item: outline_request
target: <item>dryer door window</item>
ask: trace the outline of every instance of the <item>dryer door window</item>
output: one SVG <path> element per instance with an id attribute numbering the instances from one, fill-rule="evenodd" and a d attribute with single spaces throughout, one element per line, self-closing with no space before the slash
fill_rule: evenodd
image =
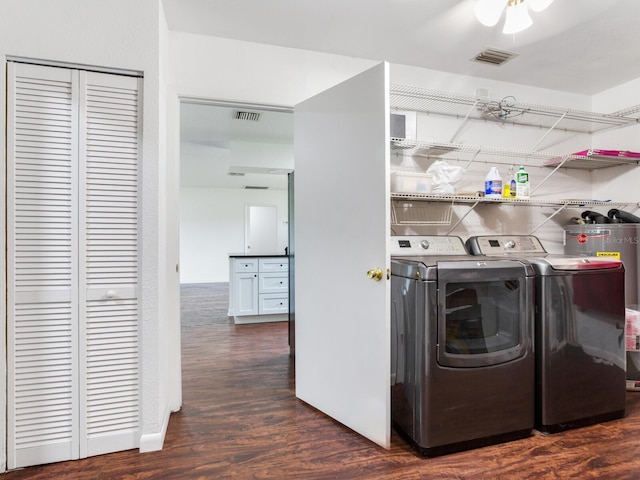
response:
<path id="1" fill-rule="evenodd" d="M 529 328 L 529 319 L 532 309 L 527 307 L 532 301 L 528 286 L 529 282 L 520 264 L 520 268 L 510 269 L 453 270 L 445 273 L 439 270 L 438 275 L 439 290 L 438 295 L 438 363 L 445 366 L 460 367 L 474 367 L 500 364 L 521 357 L 525 351 L 525 346 L 531 342 Z"/>

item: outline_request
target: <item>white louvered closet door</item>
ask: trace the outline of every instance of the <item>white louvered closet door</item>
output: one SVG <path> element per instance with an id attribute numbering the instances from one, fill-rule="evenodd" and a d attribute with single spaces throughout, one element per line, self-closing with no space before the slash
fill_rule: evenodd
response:
<path id="1" fill-rule="evenodd" d="M 138 268 L 138 170 L 139 92 L 139 78 L 80 71 L 80 214 L 80 313 L 80 453 L 82 457 L 138 447 L 138 311 L 137 290 Z"/>
<path id="2" fill-rule="evenodd" d="M 7 403 L 8 467 L 13 468 L 33 464 L 78 458 L 79 451 L 78 294 L 78 113 L 77 108 L 78 76 L 70 70 L 49 68 L 9 63 L 8 87 L 7 244 L 8 327 L 7 331 L 8 373 Z"/>
<path id="3" fill-rule="evenodd" d="M 139 117 L 138 78 L 8 62 L 7 198 L 8 318 L 7 332 L 8 370 L 7 459 L 9 468 L 65 460 L 138 447 L 138 434 L 137 227 L 137 170 Z"/>

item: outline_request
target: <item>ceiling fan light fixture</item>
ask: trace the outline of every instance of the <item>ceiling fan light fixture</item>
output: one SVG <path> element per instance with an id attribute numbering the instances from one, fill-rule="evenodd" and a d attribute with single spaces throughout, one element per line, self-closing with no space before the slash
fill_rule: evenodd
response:
<path id="1" fill-rule="evenodd" d="M 504 23 L 503 34 L 514 34 L 522 31 L 531 26 L 533 22 L 530 16 L 526 5 L 523 0 L 516 0 L 513 2 L 510 1 L 507 7 L 505 25 Z"/>
<path id="2" fill-rule="evenodd" d="M 475 13 L 479 22 L 486 26 L 492 27 L 498 23 L 506 3 L 505 0 L 477 0 L 475 6 Z"/>
<path id="3" fill-rule="evenodd" d="M 554 0 L 476 0 L 475 5 L 475 14 L 479 22 L 486 26 L 492 27 L 496 25 L 500 19 L 502 11 L 506 9 L 506 17 L 503 29 L 503 34 L 514 34 L 524 30 L 533 24 L 528 10 L 529 6 L 533 11 L 539 12 L 547 8 Z"/>

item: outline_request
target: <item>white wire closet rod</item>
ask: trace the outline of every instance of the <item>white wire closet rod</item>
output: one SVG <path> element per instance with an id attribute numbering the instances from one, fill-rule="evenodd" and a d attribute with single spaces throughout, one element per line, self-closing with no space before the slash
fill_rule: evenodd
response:
<path id="1" fill-rule="evenodd" d="M 578 199 L 541 199 L 531 198 L 526 200 L 522 199 L 502 199 L 465 195 L 414 194 L 406 193 L 397 193 L 391 192 L 391 200 L 421 201 L 428 202 L 446 202 L 453 205 L 458 204 L 468 204 L 473 205 L 477 203 L 486 204 L 498 204 L 519 206 L 560 207 L 572 208 L 595 207 L 639 207 L 640 203 L 615 202 L 600 200 Z"/>
<path id="2" fill-rule="evenodd" d="M 543 163 L 537 166 L 556 167 L 561 163 L 566 168 L 594 169 L 620 165 L 628 165 L 635 166 L 640 164 L 640 159 L 635 156 L 625 156 L 623 151 L 620 156 L 612 156 L 592 154 L 584 155 L 568 155 L 559 153 L 525 150 L 500 148 L 496 147 L 453 143 L 416 141 L 407 139 L 391 138 L 391 148 L 396 155 L 426 157 L 437 157 L 450 160 L 468 161 L 471 156 L 477 157 L 479 162 L 491 160 L 495 157 L 506 157 L 512 159 L 539 160 Z"/>
<path id="3" fill-rule="evenodd" d="M 490 115 L 501 102 L 496 99 L 478 98 L 474 96 L 393 84 L 390 88 L 390 103 L 392 108 L 400 110 L 406 110 L 464 118 L 468 113 L 470 107 L 475 111 L 469 118 L 477 120 L 492 120 L 511 124 L 547 128 L 553 127 L 561 130 L 584 133 L 593 133 L 601 130 L 627 126 L 640 123 L 640 105 L 632 106 L 616 112 L 608 113 L 602 113 L 523 103 L 515 101 L 509 104 L 503 112 L 503 118 Z M 562 121 L 554 125 L 560 117 Z"/>

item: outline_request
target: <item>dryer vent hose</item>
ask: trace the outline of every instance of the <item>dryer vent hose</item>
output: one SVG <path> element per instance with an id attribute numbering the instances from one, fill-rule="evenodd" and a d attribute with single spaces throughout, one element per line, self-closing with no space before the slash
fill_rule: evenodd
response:
<path id="1" fill-rule="evenodd" d="M 585 223 L 590 224 L 602 224 L 611 223 L 610 218 L 599 213 L 594 211 L 584 211 L 581 215 Z"/>
<path id="2" fill-rule="evenodd" d="M 634 215 L 628 212 L 616 209 L 610 209 L 607 216 L 611 219 L 611 223 L 640 223 L 640 217 Z"/>

